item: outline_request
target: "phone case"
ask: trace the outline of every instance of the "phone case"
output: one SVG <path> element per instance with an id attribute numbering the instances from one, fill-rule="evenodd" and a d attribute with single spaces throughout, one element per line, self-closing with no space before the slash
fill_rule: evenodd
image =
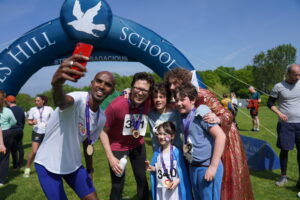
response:
<path id="1" fill-rule="evenodd" d="M 75 48 L 73 52 L 73 56 L 75 54 L 83 55 L 87 57 L 90 57 L 91 54 L 93 49 L 93 45 L 88 44 L 84 43 L 77 43 Z M 74 66 L 72 66 L 71 69 L 74 69 L 78 71 L 81 71 L 78 67 Z M 85 67 L 87 63 L 88 62 L 79 62 L 81 65 Z M 81 77 L 77 75 L 73 75 L 72 77 L 76 79 L 78 79 Z"/>

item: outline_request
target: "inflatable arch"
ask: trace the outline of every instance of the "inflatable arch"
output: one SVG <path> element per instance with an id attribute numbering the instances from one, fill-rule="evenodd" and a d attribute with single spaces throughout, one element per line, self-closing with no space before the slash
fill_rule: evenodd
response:
<path id="1" fill-rule="evenodd" d="M 56 65 L 61 63 L 63 59 L 71 55 L 75 46 L 78 41 L 88 43 L 94 45 L 94 50 L 90 59 L 92 61 L 133 61 L 142 63 L 151 69 L 160 76 L 163 76 L 166 71 L 176 67 L 183 67 L 189 70 L 194 70 L 194 68 L 184 55 L 169 42 L 152 31 L 141 25 L 129 20 L 113 15 L 110 7 L 105 0 L 91 0 L 87 1 L 81 0 L 65 0 L 60 13 L 60 17 L 45 23 L 31 30 L 22 36 L 1 52 L 0 57 L 0 89 L 5 91 L 8 95 L 17 95 L 20 89 L 33 74 L 43 67 L 51 65 Z M 205 87 L 202 82 L 201 78 L 198 74 L 198 80 L 200 87 Z"/>

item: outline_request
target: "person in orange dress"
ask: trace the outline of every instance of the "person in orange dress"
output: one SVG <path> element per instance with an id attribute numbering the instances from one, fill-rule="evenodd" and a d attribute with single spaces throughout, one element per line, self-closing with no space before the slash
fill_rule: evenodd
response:
<path id="1" fill-rule="evenodd" d="M 219 123 L 224 132 L 226 136 L 226 140 L 225 147 L 222 157 L 222 161 L 224 166 L 224 172 L 222 181 L 221 198 L 223 200 L 250 200 L 254 199 L 252 189 L 246 155 L 240 135 L 236 126 L 233 122 L 233 117 L 230 111 L 225 109 L 221 104 L 214 93 L 206 89 L 198 87 L 198 91 L 199 99 L 198 105 L 203 104 L 207 106 L 211 109 L 212 113 L 204 117 L 204 120 L 210 123 Z M 171 96 L 173 92 L 179 85 L 185 82 L 191 82 L 192 78 L 192 73 L 186 69 L 180 68 L 174 68 L 166 73 L 164 79 L 166 85 L 169 90 Z"/>

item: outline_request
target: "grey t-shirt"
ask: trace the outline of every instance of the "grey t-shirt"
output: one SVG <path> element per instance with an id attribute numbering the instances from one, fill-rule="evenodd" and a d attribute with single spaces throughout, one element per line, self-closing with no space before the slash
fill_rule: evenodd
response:
<path id="1" fill-rule="evenodd" d="M 270 96 L 274 98 L 278 99 L 279 105 L 279 111 L 288 116 L 288 123 L 300 123 L 300 81 L 299 81 L 295 84 L 290 84 L 285 81 L 276 84 L 272 90 Z"/>
<path id="2" fill-rule="evenodd" d="M 156 131 L 156 127 L 160 124 L 164 122 L 169 121 L 173 123 L 176 127 L 176 135 L 174 139 L 173 144 L 179 148 L 179 149 L 183 149 L 182 148 L 183 143 L 181 138 L 182 132 L 182 124 L 179 112 L 176 110 L 172 110 L 172 111 L 161 114 L 154 110 L 152 110 L 148 115 L 148 119 L 150 127 L 150 135 L 152 140 L 152 144 L 153 150 L 154 150 L 160 146 L 159 142 L 154 132 Z"/>

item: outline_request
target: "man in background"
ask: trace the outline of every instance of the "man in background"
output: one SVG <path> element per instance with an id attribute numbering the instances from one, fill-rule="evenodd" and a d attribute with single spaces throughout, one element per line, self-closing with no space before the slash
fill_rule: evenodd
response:
<path id="1" fill-rule="evenodd" d="M 277 127 L 278 138 L 277 143 L 277 147 L 281 149 L 280 154 L 281 175 L 280 179 L 275 184 L 280 187 L 284 185 L 288 182 L 287 175 L 287 170 L 288 154 L 289 150 L 293 150 L 295 143 L 297 150 L 297 159 L 298 163 L 299 177 L 300 177 L 300 116 L 300 81 L 298 81 L 300 78 L 300 65 L 296 64 L 292 64 L 287 66 L 287 70 L 286 79 L 281 82 L 277 83 L 272 90 L 267 103 L 267 106 L 278 116 L 279 120 Z M 300 179 L 297 180 L 297 186 L 300 187 Z M 279 109 L 274 105 L 277 100 Z"/>
<path id="2" fill-rule="evenodd" d="M 23 166 L 24 158 L 24 154 L 23 141 L 22 143 L 23 137 L 23 130 L 25 122 L 25 115 L 24 110 L 20 107 L 16 105 L 16 98 L 17 97 L 9 95 L 11 96 L 7 96 L 6 100 L 15 117 L 17 121 L 15 125 L 11 127 L 11 133 L 13 136 L 13 141 L 11 149 L 13 164 L 13 170 L 17 170 Z"/>
<path id="3" fill-rule="evenodd" d="M 250 86 L 248 89 L 251 94 L 251 98 L 248 100 L 248 104 L 247 108 L 250 109 L 250 114 L 252 118 L 252 122 L 253 126 L 252 131 L 258 132 L 259 130 L 259 124 L 260 126 L 258 114 L 259 109 L 259 105 L 261 101 L 260 96 L 260 95 L 255 89 L 253 86 Z"/>

